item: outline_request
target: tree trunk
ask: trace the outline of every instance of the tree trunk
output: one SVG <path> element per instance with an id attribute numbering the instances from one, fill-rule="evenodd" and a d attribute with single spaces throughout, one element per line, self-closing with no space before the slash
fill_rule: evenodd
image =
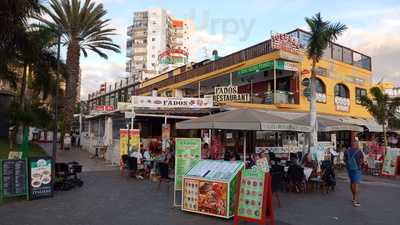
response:
<path id="1" fill-rule="evenodd" d="M 21 82 L 21 87 L 19 99 L 19 103 L 21 107 L 24 107 L 24 101 L 26 85 L 27 75 L 28 65 L 25 64 L 23 68 L 23 76 Z"/>
<path id="2" fill-rule="evenodd" d="M 80 48 L 78 40 L 72 40 L 68 46 L 67 55 L 67 59 L 66 63 L 67 63 L 68 76 L 66 80 L 66 87 L 64 103 L 64 133 L 68 133 L 71 131 L 71 127 L 73 122 L 73 116 L 76 103 L 77 91 L 78 80 L 80 71 Z"/>
<path id="3" fill-rule="evenodd" d="M 315 73 L 316 61 L 317 60 L 313 59 L 312 64 L 310 84 L 311 86 L 311 90 L 310 109 L 310 124 L 311 130 L 309 138 L 310 138 L 309 144 L 310 148 L 314 148 L 316 146 L 317 142 L 317 134 L 318 136 L 317 129 L 317 117 L 316 98 L 316 75 Z"/>

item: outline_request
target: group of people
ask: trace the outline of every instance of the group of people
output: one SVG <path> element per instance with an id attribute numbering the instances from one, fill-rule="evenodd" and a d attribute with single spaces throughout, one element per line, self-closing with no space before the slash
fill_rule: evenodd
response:
<path id="1" fill-rule="evenodd" d="M 147 147 L 143 147 L 143 143 L 141 143 L 141 147 L 139 151 L 133 151 L 130 148 L 130 155 L 126 158 L 133 157 L 136 161 L 136 168 L 130 170 L 136 170 L 130 175 L 139 179 L 149 178 L 152 172 L 157 173 L 158 165 L 162 163 L 168 165 L 168 168 L 174 168 L 174 152 L 173 145 L 169 145 L 163 152 L 160 142 L 156 139 L 151 142 Z M 125 163 L 121 163 L 123 167 L 126 166 Z"/>

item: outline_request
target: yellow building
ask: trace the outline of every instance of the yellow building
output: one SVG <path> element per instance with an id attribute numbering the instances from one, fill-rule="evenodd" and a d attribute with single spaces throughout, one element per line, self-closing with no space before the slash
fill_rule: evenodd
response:
<path id="1" fill-rule="evenodd" d="M 284 35 L 276 35 L 273 40 L 268 40 L 213 61 L 206 61 L 194 68 L 188 67 L 182 67 L 153 79 L 144 82 L 138 92 L 140 94 L 149 95 L 152 90 L 157 90 L 160 95 L 171 96 L 202 96 L 213 95 L 215 87 L 237 86 L 240 94 L 246 93 L 250 95 L 249 102 L 223 102 L 224 105 L 240 108 L 240 107 L 305 112 L 309 110 L 309 102 L 304 94 L 306 88 L 302 81 L 310 76 L 311 64 L 305 53 L 305 47 L 309 38 L 309 34 L 303 30 L 297 29 Z M 372 84 L 371 61 L 370 57 L 348 48 L 332 42 L 327 49 L 322 60 L 317 64 L 318 84 L 318 100 L 317 109 L 320 114 L 361 118 L 371 118 L 370 114 L 360 104 L 358 100 L 361 96 L 366 94 Z M 298 46 L 288 41 L 292 36 L 299 41 Z"/>

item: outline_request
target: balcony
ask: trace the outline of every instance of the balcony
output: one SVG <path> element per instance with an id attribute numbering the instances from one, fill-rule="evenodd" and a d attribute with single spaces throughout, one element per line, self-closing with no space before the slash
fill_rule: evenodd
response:
<path id="1" fill-rule="evenodd" d="M 132 26 L 128 26 L 127 29 L 127 36 L 130 36 L 131 37 L 133 33 L 133 26 L 131 25 Z"/>

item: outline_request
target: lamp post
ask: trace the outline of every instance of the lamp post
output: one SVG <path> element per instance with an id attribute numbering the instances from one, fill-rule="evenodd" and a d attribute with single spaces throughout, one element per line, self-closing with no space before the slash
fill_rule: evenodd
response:
<path id="1" fill-rule="evenodd" d="M 57 58 L 56 77 L 55 93 L 54 102 L 54 126 L 53 131 L 52 150 L 52 155 L 54 162 L 56 161 L 57 145 L 57 138 L 58 128 L 57 124 L 58 118 L 58 92 L 59 74 L 60 64 L 60 55 L 61 35 L 61 31 L 58 31 L 57 34 Z"/>

